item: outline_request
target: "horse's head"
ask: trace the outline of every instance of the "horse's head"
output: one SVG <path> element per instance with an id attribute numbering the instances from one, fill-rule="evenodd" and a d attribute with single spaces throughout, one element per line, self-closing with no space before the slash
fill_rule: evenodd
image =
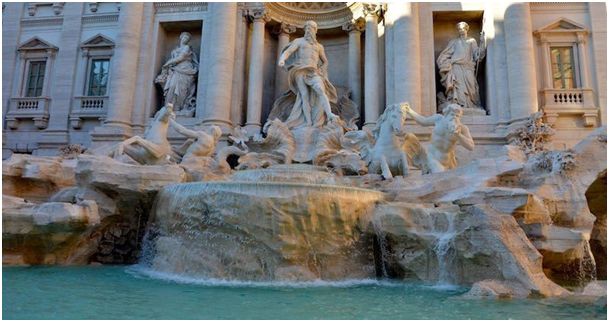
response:
<path id="1" fill-rule="evenodd" d="M 394 104 L 389 106 L 388 107 L 389 111 L 388 116 L 388 122 L 390 122 L 391 128 L 394 133 L 399 133 L 403 132 L 403 128 L 405 117 L 405 112 L 403 108 L 398 104 Z"/>

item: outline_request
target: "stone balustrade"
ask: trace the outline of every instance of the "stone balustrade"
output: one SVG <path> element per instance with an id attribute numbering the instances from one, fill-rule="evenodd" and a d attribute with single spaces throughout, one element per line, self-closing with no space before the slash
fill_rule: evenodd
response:
<path id="1" fill-rule="evenodd" d="M 106 115 L 109 97 L 107 96 L 76 96 L 73 101 L 73 108 L 70 114 L 70 123 L 73 129 L 81 129 L 83 119 L 96 119 L 103 120 Z"/>
<path id="2" fill-rule="evenodd" d="M 595 126 L 598 113 L 598 108 L 594 106 L 594 93 L 592 89 L 584 88 L 579 88 L 577 89 L 545 89 L 541 91 L 541 95 L 543 102 L 542 107 L 545 112 L 548 123 L 552 124 L 555 122 L 559 115 L 574 114 L 579 114 L 583 115 L 584 122 L 585 126 Z"/>
<path id="3" fill-rule="evenodd" d="M 19 97 L 17 98 L 11 98 L 9 108 L 6 117 L 7 123 L 7 127 L 14 130 L 18 128 L 19 123 L 19 119 L 33 119 L 37 128 L 44 129 L 48 126 L 49 112 L 49 107 L 51 99 L 48 97 Z"/>

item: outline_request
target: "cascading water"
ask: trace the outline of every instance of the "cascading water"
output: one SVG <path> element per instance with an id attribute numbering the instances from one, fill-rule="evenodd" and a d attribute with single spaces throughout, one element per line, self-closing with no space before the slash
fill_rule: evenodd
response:
<path id="1" fill-rule="evenodd" d="M 372 213 L 377 202 L 384 199 L 383 193 L 371 190 L 322 184 L 270 181 L 263 182 L 251 181 L 201 182 L 166 186 L 157 196 L 154 212 L 150 219 L 142 263 L 155 271 L 193 277 L 235 280 L 262 281 L 287 280 L 296 281 L 374 278 L 374 267 L 367 236 L 364 232 L 366 224 L 370 222 Z M 243 174 L 250 179 L 274 177 L 271 169 L 256 173 Z M 282 168 L 276 175 L 282 177 L 289 176 L 289 172 Z M 314 174 L 318 180 L 327 180 L 327 174 Z M 299 167 L 295 174 L 302 176 L 306 169 Z"/>
<path id="2" fill-rule="evenodd" d="M 445 231 L 441 232 L 436 232 L 437 239 L 433 249 L 436 254 L 438 262 L 438 280 L 437 284 L 440 286 L 453 285 L 455 282 L 453 271 L 453 264 L 456 253 L 454 246 L 454 238 L 456 234 L 455 227 L 455 214 L 446 213 L 447 227 Z"/>

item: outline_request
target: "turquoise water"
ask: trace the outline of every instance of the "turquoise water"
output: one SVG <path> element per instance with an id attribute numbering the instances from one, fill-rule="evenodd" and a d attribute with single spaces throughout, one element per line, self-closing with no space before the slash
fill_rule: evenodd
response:
<path id="1" fill-rule="evenodd" d="M 467 289 L 437 288 L 420 284 L 396 282 L 381 282 L 372 280 L 335 283 L 286 284 L 269 284 L 235 283 L 181 279 L 165 276 L 154 276 L 138 267 L 108 266 L 92 267 L 57 267 L 3 268 L 2 311 L 4 319 L 607 319 L 606 298 L 599 300 L 586 299 L 486 300 L 459 299 Z"/>

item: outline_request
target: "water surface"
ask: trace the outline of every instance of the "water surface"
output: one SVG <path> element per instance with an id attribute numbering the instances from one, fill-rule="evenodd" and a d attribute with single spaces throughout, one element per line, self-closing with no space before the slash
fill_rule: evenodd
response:
<path id="1" fill-rule="evenodd" d="M 588 299 L 467 300 L 458 297 L 468 289 L 435 287 L 416 283 L 396 282 L 386 282 L 371 280 L 330 283 L 319 282 L 295 284 L 265 283 L 237 283 L 209 280 L 197 280 L 154 273 L 137 266 L 133 267 L 116 266 L 60 267 L 3 267 L 2 310 L 4 319 L 607 319 L 606 298 L 598 300 Z"/>

